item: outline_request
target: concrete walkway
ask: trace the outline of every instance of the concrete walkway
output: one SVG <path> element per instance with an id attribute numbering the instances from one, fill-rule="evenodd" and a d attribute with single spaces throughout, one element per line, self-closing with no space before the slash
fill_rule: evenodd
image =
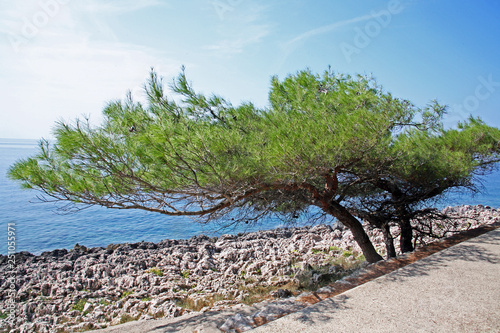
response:
<path id="1" fill-rule="evenodd" d="M 500 332 L 500 228 L 492 231 L 429 256 L 414 263 L 336 296 L 257 328 L 248 332 L 299 332 L 303 333 L 342 332 Z"/>

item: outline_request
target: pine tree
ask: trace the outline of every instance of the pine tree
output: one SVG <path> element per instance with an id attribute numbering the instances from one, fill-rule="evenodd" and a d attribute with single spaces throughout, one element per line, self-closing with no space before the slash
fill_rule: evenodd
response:
<path id="1" fill-rule="evenodd" d="M 145 87 L 148 100 L 147 106 L 134 102 L 130 95 L 123 101 L 111 102 L 104 110 L 104 121 L 100 127 L 91 127 L 87 119 L 57 124 L 54 144 L 41 140 L 38 155 L 17 162 L 9 170 L 10 177 L 21 181 L 24 187 L 40 190 L 49 198 L 78 205 L 97 205 L 119 209 L 140 209 L 175 216 L 196 216 L 203 220 L 232 219 L 234 223 L 254 221 L 273 214 L 294 218 L 314 205 L 327 215 L 337 219 L 350 229 L 368 261 L 373 262 L 381 259 L 366 233 L 358 216 L 375 216 L 371 210 L 378 204 L 384 206 L 383 196 L 392 198 L 392 208 L 400 218 L 405 218 L 415 207 L 413 200 L 419 203 L 427 199 L 420 188 L 435 189 L 442 194 L 450 187 L 471 185 L 474 171 L 493 165 L 498 161 L 498 130 L 487 126 L 478 120 L 466 122 L 460 130 L 444 130 L 439 122 L 445 109 L 436 103 L 423 110 L 382 90 L 372 78 L 337 74 L 329 70 L 318 76 L 307 69 L 282 79 L 273 76 L 269 95 L 270 107 L 262 110 L 249 103 L 234 106 L 220 96 L 197 94 L 188 80 L 183 70 L 171 85 L 174 97 L 167 97 L 162 79 L 153 71 Z M 470 149 L 479 137 L 487 139 L 478 142 L 481 149 Z M 395 186 L 403 193 L 404 201 L 400 199 L 391 186 Z M 394 218 L 380 214 L 379 218 Z"/>

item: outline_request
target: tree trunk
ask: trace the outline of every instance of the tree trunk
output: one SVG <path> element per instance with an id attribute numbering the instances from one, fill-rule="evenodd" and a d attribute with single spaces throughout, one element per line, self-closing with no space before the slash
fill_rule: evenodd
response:
<path id="1" fill-rule="evenodd" d="M 403 253 L 408 252 L 410 252 L 414 250 L 413 244 L 412 242 L 413 236 L 411 224 L 409 220 L 405 218 L 405 219 L 400 220 L 398 223 L 400 227 L 400 246 L 401 250 Z"/>
<path id="2" fill-rule="evenodd" d="M 384 238 L 385 246 L 386 244 L 387 259 L 396 257 L 396 252 L 392 235 L 390 231 L 390 227 L 388 223 L 384 223 L 381 227 L 381 228 Z"/>
<path id="3" fill-rule="evenodd" d="M 330 202 L 323 202 L 323 210 L 327 213 L 335 217 L 342 223 L 351 230 L 352 233 L 355 240 L 362 250 L 363 254 L 365 258 L 369 263 L 373 263 L 384 259 L 378 254 L 359 220 L 357 219 L 342 206 L 334 201 Z"/>
<path id="4" fill-rule="evenodd" d="M 356 215 L 362 218 L 369 222 L 372 225 L 381 230 L 384 238 L 384 242 L 386 247 L 387 259 L 391 258 L 396 257 L 396 253 L 394 245 L 394 240 L 390 231 L 390 226 L 388 222 L 382 217 L 374 215 L 366 214 L 364 216 Z"/>

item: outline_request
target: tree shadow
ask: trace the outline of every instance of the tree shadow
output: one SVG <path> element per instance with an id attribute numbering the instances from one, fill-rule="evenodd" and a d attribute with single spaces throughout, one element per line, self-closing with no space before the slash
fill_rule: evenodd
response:
<path id="1" fill-rule="evenodd" d="M 178 317 L 180 319 L 153 328 L 148 332 L 160 332 L 164 333 L 171 332 L 178 332 L 183 330 L 196 331 L 196 327 L 203 326 L 206 330 L 208 322 L 211 329 L 221 327 L 225 323 L 227 319 L 233 316 L 237 313 L 243 315 L 243 316 L 250 315 L 258 311 L 259 308 L 254 306 L 249 306 L 244 308 L 234 309 L 229 309 L 226 311 L 209 311 L 198 314 L 188 318 Z"/>
<path id="2" fill-rule="evenodd" d="M 312 325 L 320 321 L 327 321 L 332 319 L 335 312 L 339 310 L 344 310 L 349 308 L 346 306 L 347 300 L 350 298 L 346 295 L 342 294 L 335 297 L 329 298 L 322 301 L 306 308 L 300 311 L 300 315 L 295 319 L 300 323 L 308 325 Z"/>
<path id="3" fill-rule="evenodd" d="M 195 327 L 206 323 L 208 319 L 212 322 L 218 327 L 222 326 L 226 319 L 230 316 L 224 317 L 220 316 L 218 319 L 220 312 L 210 311 L 205 313 L 191 317 L 188 319 L 182 319 L 182 318 L 178 321 L 156 327 L 149 332 L 178 332 L 188 327 Z"/>
<path id="4" fill-rule="evenodd" d="M 404 282 L 405 279 L 421 276 L 429 275 L 429 272 L 449 266 L 454 261 L 481 262 L 485 262 L 491 264 L 500 264 L 500 254 L 488 250 L 485 245 L 496 245 L 500 244 L 500 230 L 496 230 L 448 248 L 433 254 L 385 276 L 385 278 L 391 281 Z"/>

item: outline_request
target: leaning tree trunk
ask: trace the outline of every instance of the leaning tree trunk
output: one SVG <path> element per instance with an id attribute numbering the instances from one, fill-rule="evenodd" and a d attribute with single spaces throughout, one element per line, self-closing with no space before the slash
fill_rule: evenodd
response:
<path id="1" fill-rule="evenodd" d="M 360 247 L 366 260 L 370 263 L 373 263 L 383 259 L 377 252 L 365 231 L 362 225 L 359 220 L 354 217 L 349 211 L 335 201 L 329 202 L 323 202 L 323 210 L 327 213 L 335 217 L 343 224 L 350 229 L 352 233 L 355 240 Z"/>

